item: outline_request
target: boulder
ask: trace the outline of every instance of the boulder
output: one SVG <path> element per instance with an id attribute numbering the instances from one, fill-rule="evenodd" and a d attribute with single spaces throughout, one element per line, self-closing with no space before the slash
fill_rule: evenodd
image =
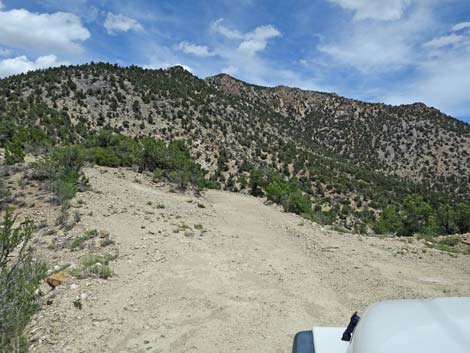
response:
<path id="1" fill-rule="evenodd" d="M 46 279 L 46 283 L 53 289 L 54 289 L 60 285 L 62 285 L 69 277 L 69 276 L 63 273 L 54 273 L 56 274 L 49 275 Z"/>

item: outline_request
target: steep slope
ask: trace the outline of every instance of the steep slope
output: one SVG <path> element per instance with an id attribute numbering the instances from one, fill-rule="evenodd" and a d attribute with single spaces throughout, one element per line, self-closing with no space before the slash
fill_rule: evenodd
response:
<path id="1" fill-rule="evenodd" d="M 459 121 L 421 103 L 397 106 L 367 103 L 340 97 L 335 94 L 307 91 L 282 86 L 271 88 L 261 87 L 247 84 L 223 74 L 206 79 L 210 84 L 222 92 L 239 97 L 253 105 L 268 107 L 288 120 L 292 136 L 298 136 L 307 145 L 314 145 L 352 161 L 417 181 L 449 183 L 456 188 L 467 182 L 470 171 L 470 125 Z"/>
<path id="2" fill-rule="evenodd" d="M 289 179 L 311 198 L 322 222 L 330 222 L 336 219 L 349 228 L 373 221 L 380 210 L 387 206 L 400 204 L 407 195 L 416 192 L 423 194 L 432 205 L 470 199 L 469 166 L 470 136 L 469 125 L 457 121 L 421 104 L 397 107 L 357 102 L 331 94 L 305 91 L 286 87 L 268 88 L 249 85 L 223 74 L 203 81 L 180 67 L 163 70 L 148 70 L 133 66 L 126 68 L 101 63 L 56 68 L 24 74 L 0 80 L 0 147 L 22 144 L 31 149 L 48 149 L 52 144 L 82 142 L 93 130 L 108 129 L 132 137 L 152 136 L 167 141 L 183 138 L 188 140 L 193 157 L 208 171 L 207 177 L 231 191 L 249 191 L 253 188 L 252 171 L 256 168 L 274 170 L 281 178 Z"/>
<path id="3" fill-rule="evenodd" d="M 282 145 L 281 140 L 288 139 L 287 134 L 283 133 L 280 124 L 258 110 L 253 111 L 245 106 L 241 101 L 219 93 L 204 82 L 178 67 L 167 70 L 145 70 L 135 67 L 127 69 L 105 64 L 99 64 L 55 69 L 18 76 L 0 81 L 0 106 L 3 116 L 25 125 L 35 125 L 48 129 L 48 134 L 64 139 L 73 130 L 83 137 L 88 131 L 103 128 L 111 128 L 126 135 L 136 137 L 150 135 L 167 140 L 178 138 L 191 138 L 194 152 L 203 157 L 200 162 L 212 170 L 217 163 L 220 150 L 235 155 L 230 160 L 235 163 L 242 160 L 241 156 L 250 157 L 253 149 L 253 141 L 270 146 Z M 62 119 L 63 129 L 57 126 Z M 225 164 L 229 156 L 225 156 Z"/>

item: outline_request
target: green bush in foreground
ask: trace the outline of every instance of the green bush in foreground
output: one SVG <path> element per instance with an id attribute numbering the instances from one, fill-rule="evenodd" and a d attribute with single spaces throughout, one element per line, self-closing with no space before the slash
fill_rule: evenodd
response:
<path id="1" fill-rule="evenodd" d="M 33 235 L 33 222 L 27 221 L 15 228 L 14 225 L 16 220 L 11 211 L 7 211 L 0 228 L 0 348 L 0 352 L 27 352 L 27 342 L 22 335 L 25 327 L 34 313 L 39 308 L 35 292 L 46 273 L 46 265 L 34 258 L 35 252 L 29 245 Z M 16 256 L 12 257 L 14 251 Z"/>
<path id="2" fill-rule="evenodd" d="M 78 189 L 86 184 L 86 180 L 81 175 L 80 171 L 85 162 L 85 152 L 82 146 L 67 146 L 53 149 L 51 153 L 40 163 L 36 164 L 36 170 L 40 172 L 41 174 L 46 175 L 49 180 L 49 188 L 56 196 L 59 201 L 64 204 L 74 196 Z"/>
<path id="3" fill-rule="evenodd" d="M 106 255 L 103 256 L 93 255 L 90 254 L 85 256 L 81 259 L 82 267 L 75 271 L 74 275 L 80 278 L 96 277 L 104 279 L 108 279 L 114 275 L 114 273 L 108 263 L 116 258 L 116 256 Z"/>

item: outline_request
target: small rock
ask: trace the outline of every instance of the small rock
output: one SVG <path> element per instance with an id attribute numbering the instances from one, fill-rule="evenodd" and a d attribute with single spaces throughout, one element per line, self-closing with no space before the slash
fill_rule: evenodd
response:
<path id="1" fill-rule="evenodd" d="M 63 273 L 58 273 L 50 275 L 46 278 L 46 282 L 50 287 L 54 289 L 58 286 L 64 283 L 69 277 L 69 276 Z"/>
<path id="2" fill-rule="evenodd" d="M 30 342 L 32 343 L 38 341 L 39 341 L 39 340 L 41 336 L 39 333 L 35 335 L 34 335 L 30 338 Z"/>
<path id="3" fill-rule="evenodd" d="M 101 230 L 99 232 L 99 237 L 102 238 L 108 238 L 110 236 L 110 232 L 109 231 Z"/>

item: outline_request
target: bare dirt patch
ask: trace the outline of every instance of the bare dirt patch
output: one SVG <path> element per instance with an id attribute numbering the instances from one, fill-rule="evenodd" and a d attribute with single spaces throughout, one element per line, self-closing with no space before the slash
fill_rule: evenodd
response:
<path id="1" fill-rule="evenodd" d="M 274 206 L 264 205 L 262 200 L 246 195 L 209 190 L 201 197 L 171 192 L 167 186 L 156 185 L 142 175 L 126 170 L 96 168 L 85 170 L 91 184 L 91 190 L 78 196 L 82 200 L 80 228 L 107 230 L 116 242 L 120 256 L 111 263 L 115 276 L 107 280 L 95 279 L 74 280 L 73 285 L 59 286 L 52 305 L 44 306 L 31 325 L 32 352 L 289 352 L 294 332 L 316 325 L 345 325 L 351 313 L 382 299 L 470 295 L 470 256 L 444 253 L 427 247 L 421 242 L 404 242 L 397 239 L 382 239 L 339 233 L 306 221 L 295 215 L 284 213 Z M 81 309 L 72 303 L 80 297 Z"/>

